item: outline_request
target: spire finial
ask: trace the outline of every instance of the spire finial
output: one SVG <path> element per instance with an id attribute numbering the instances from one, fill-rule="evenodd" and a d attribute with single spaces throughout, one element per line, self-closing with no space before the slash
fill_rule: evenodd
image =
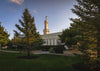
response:
<path id="1" fill-rule="evenodd" d="M 47 17 L 46 15 L 46 19 L 47 21 Z"/>
<path id="2" fill-rule="evenodd" d="M 0 24 L 1 26 L 1 21 Z"/>

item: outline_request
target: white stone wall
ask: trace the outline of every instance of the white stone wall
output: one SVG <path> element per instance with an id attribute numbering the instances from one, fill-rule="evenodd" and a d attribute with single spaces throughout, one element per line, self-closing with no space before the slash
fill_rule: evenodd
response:
<path id="1" fill-rule="evenodd" d="M 59 36 L 57 36 L 62 34 L 62 32 L 57 32 L 59 33 L 55 33 L 49 34 L 41 35 L 43 40 L 46 42 L 42 45 L 59 45 L 60 43 Z M 58 44 L 58 42 L 59 42 L 59 43 Z"/>

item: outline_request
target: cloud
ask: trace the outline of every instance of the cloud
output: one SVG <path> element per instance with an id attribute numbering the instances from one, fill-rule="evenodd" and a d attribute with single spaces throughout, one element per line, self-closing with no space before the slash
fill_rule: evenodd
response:
<path id="1" fill-rule="evenodd" d="M 37 10 L 33 10 L 33 13 L 37 13 Z"/>
<path id="2" fill-rule="evenodd" d="M 9 0 L 12 2 L 16 3 L 20 5 L 25 1 L 23 0 Z"/>

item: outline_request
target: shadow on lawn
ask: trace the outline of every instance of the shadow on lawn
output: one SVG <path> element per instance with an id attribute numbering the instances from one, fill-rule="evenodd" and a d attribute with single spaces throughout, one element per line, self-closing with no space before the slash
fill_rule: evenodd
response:
<path id="1" fill-rule="evenodd" d="M 0 53 L 0 55 L 6 55 L 8 54 L 2 53 Z"/>
<path id="2" fill-rule="evenodd" d="M 35 55 L 31 56 L 20 56 L 16 57 L 19 59 L 37 59 L 39 57 Z"/>
<path id="3" fill-rule="evenodd" d="M 83 63 L 76 63 L 78 64 L 74 64 L 73 67 L 75 69 L 81 71 L 100 71 L 100 63 L 99 65 L 97 64 L 94 66 L 90 67 L 87 65 Z"/>

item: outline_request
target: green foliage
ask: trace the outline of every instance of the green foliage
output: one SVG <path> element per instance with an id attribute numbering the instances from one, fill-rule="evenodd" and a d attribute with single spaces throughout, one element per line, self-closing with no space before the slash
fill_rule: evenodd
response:
<path id="1" fill-rule="evenodd" d="M 56 53 L 63 53 L 64 48 L 62 47 L 54 47 L 55 54 Z"/>
<path id="2" fill-rule="evenodd" d="M 70 25 L 72 26 L 68 29 L 65 29 L 62 34 L 62 35 L 59 36 L 62 43 L 66 43 L 64 44 L 67 45 L 69 47 L 73 46 L 71 45 L 76 45 L 79 40 L 81 40 L 82 36 L 81 38 L 82 34 L 79 30 L 76 29 L 77 24 L 74 23 Z"/>
<path id="3" fill-rule="evenodd" d="M 36 31 L 36 27 L 34 21 L 34 17 L 32 17 L 28 10 L 29 9 L 25 9 L 24 13 L 23 11 L 23 16 L 22 17 L 23 21 L 21 20 L 19 20 L 19 21 L 21 25 L 21 26 L 17 24 L 15 25 L 19 31 L 23 34 L 23 39 L 27 45 L 27 46 L 26 49 L 27 47 L 28 56 L 30 56 L 30 49 L 32 49 L 32 47 L 36 47 L 42 44 L 43 42 L 43 41 L 39 33 L 39 32 Z M 17 31 L 13 31 L 16 33 L 17 36 L 19 33 Z M 20 35 L 21 35 L 22 34 L 20 34 Z"/>
<path id="4" fill-rule="evenodd" d="M 95 48 L 97 47 L 97 56 L 100 57 L 100 31 L 99 33 L 100 29 L 100 18 L 99 20 L 100 16 L 100 1 L 98 0 L 76 0 L 78 4 L 76 5 L 74 5 L 74 9 L 72 9 L 72 12 L 76 14 L 79 18 L 80 19 L 70 19 L 75 23 L 76 23 L 78 27 L 75 29 L 78 30 L 78 28 L 81 33 L 82 31 L 82 40 L 78 42 L 81 42 L 80 51 L 82 51 L 84 56 L 83 56 L 82 60 L 83 58 L 84 63 L 88 63 L 86 64 L 89 65 L 91 67 L 92 67 L 91 65 L 95 63 L 96 60 L 93 60 L 90 56 L 91 52 L 96 50 Z"/>
<path id="5" fill-rule="evenodd" d="M 20 50 L 25 49 L 26 45 L 26 43 L 23 38 L 15 37 L 14 37 L 11 42 L 12 43 L 12 47 L 17 50 Z"/>
<path id="6" fill-rule="evenodd" d="M 3 26 L 1 26 L 1 21 L 0 23 L 0 45 L 2 46 L 7 45 L 7 44 L 9 40 L 9 35 L 6 30 L 5 30 Z"/>
<path id="7" fill-rule="evenodd" d="M 50 46 L 41 46 L 41 48 L 40 49 L 44 51 L 49 51 L 55 53 L 63 53 L 63 52 L 65 49 L 66 48 L 62 45 L 54 45 Z"/>
<path id="8" fill-rule="evenodd" d="M 71 25 L 72 26 L 68 29 L 64 30 L 62 35 L 60 36 L 61 40 L 61 41 L 70 46 L 74 45 L 74 48 L 77 45 L 75 45 L 78 41 L 80 43 L 80 47 L 79 45 L 78 48 L 81 52 L 83 52 L 82 60 L 83 60 L 85 64 L 87 64 L 90 68 L 95 65 L 96 66 L 95 62 L 96 62 L 98 61 L 90 57 L 92 51 L 97 51 L 97 56 L 100 57 L 100 0 L 76 0 L 78 4 L 73 6 L 75 7 L 72 10 L 72 12 L 76 14 L 79 18 L 71 19 L 73 22 Z M 74 29 L 74 33 L 73 31 Z"/>
<path id="9" fill-rule="evenodd" d="M 79 21 L 78 19 L 71 19 L 72 21 L 82 27 L 80 29 L 83 34 L 82 36 L 83 40 L 82 41 L 82 45 L 81 49 L 83 52 L 87 52 L 87 50 L 94 50 L 95 47 L 98 47 L 98 51 L 97 49 L 98 53 L 98 58 L 100 54 L 99 48 L 100 50 L 100 31 L 99 33 L 100 29 L 100 23 L 99 25 L 100 19 L 99 21 L 100 15 L 100 3 L 97 3 L 100 1 L 96 0 L 97 1 L 91 0 L 77 0 L 78 4 L 79 5 L 74 5 L 74 9 L 72 9 L 73 13 L 74 13 L 80 17 Z"/>
<path id="10" fill-rule="evenodd" d="M 50 48 L 57 48 L 62 50 L 66 50 L 65 49 L 63 45 L 49 45 L 51 46 L 48 45 L 44 46 L 44 45 L 39 48 L 43 51 L 49 51 Z"/>
<path id="11" fill-rule="evenodd" d="M 53 47 L 52 47 L 49 49 L 50 53 L 55 53 L 55 52 Z"/>

